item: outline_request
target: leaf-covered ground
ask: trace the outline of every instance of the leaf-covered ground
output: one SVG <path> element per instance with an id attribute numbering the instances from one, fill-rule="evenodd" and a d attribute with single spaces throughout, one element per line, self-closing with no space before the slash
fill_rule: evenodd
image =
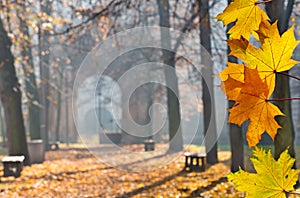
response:
<path id="1" fill-rule="evenodd" d="M 244 194 L 234 190 L 233 185 L 227 181 L 226 176 L 229 172 L 228 161 L 230 157 L 230 152 L 219 152 L 220 163 L 212 166 L 209 166 L 205 172 L 188 172 L 182 171 L 184 166 L 184 157 L 179 158 L 163 168 L 151 171 L 135 173 L 119 170 L 111 167 L 103 163 L 96 158 L 85 149 L 62 149 L 58 151 L 47 152 L 46 157 L 46 161 L 42 164 L 35 164 L 29 167 L 24 167 L 21 177 L 15 179 L 14 177 L 1 177 L 0 190 L 0 197 L 244 197 Z M 3 168 L 0 173 L 3 176 Z"/>

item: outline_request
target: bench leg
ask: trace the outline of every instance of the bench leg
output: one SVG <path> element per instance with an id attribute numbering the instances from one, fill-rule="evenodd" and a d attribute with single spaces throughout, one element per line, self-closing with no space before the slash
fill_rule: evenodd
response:
<path id="1" fill-rule="evenodd" d="M 201 158 L 202 168 L 204 172 L 205 170 L 205 158 Z"/>

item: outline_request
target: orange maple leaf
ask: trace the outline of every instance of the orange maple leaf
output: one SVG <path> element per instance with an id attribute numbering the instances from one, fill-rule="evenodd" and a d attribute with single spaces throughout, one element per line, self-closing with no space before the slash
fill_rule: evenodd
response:
<path id="1" fill-rule="evenodd" d="M 258 48 L 250 44 L 242 38 L 233 40 L 227 42 L 231 50 L 231 54 L 239 58 L 247 64 L 249 68 L 257 68 L 260 76 L 267 84 L 269 88 L 269 93 L 268 97 L 273 93 L 275 86 L 275 74 L 278 72 L 286 71 L 292 68 L 298 62 L 292 59 L 291 59 L 293 52 L 297 45 L 298 45 L 299 41 L 296 41 L 294 34 L 294 26 L 292 27 L 281 36 L 280 35 L 277 28 L 277 22 L 271 25 L 268 21 L 262 21 L 260 28 L 257 32 L 259 36 L 262 47 Z"/>
<path id="2" fill-rule="evenodd" d="M 216 17 L 219 20 L 223 21 L 224 25 L 227 25 L 232 22 L 236 22 L 235 26 L 232 27 L 228 32 L 229 35 L 230 33 L 230 38 L 235 39 L 239 39 L 241 35 L 242 36 L 247 39 L 249 40 L 251 32 L 255 37 L 256 35 L 255 31 L 259 29 L 259 26 L 262 20 L 269 19 L 267 15 L 262 9 L 257 6 L 257 0 L 234 0 L 234 1 L 230 3 L 230 5 L 226 7 L 224 11 Z"/>
<path id="3" fill-rule="evenodd" d="M 244 82 L 244 66 L 243 64 L 239 64 L 228 62 L 228 66 L 221 72 L 218 74 L 221 79 L 223 82 L 226 81 L 226 83 L 222 83 L 221 86 L 221 88 L 223 91 L 227 96 L 227 100 L 236 100 L 239 94 Z M 230 79 L 229 80 L 229 81 L 226 80 Z"/>
<path id="4" fill-rule="evenodd" d="M 229 117 L 228 122 L 240 125 L 247 120 L 250 120 L 250 122 L 246 136 L 248 143 L 250 147 L 255 146 L 260 140 L 262 135 L 265 131 L 274 139 L 278 129 L 280 127 L 275 119 L 275 116 L 284 115 L 275 105 L 268 101 L 269 89 L 266 83 L 262 81 L 258 73 L 257 69 L 251 69 L 245 66 L 244 69 L 244 84 L 228 75 L 228 79 L 223 82 L 223 86 L 226 94 L 228 98 L 236 101 L 235 105 L 229 110 L 230 114 Z M 227 90 L 235 90 L 234 92 Z M 239 94 L 236 96 L 232 95 L 234 94 Z"/>
<path id="5" fill-rule="evenodd" d="M 227 41 L 228 45 L 230 48 L 230 53 L 229 55 L 235 56 L 242 60 L 246 60 L 246 50 L 250 42 L 242 37 L 239 39 L 232 39 Z"/>

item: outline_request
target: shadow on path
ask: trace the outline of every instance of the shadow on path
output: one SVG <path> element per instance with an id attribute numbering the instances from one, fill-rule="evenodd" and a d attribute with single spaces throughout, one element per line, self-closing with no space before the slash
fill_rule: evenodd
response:
<path id="1" fill-rule="evenodd" d="M 221 177 L 221 178 L 217 180 L 212 182 L 212 183 L 207 186 L 199 188 L 193 191 L 189 196 L 189 198 L 199 197 L 203 197 L 201 195 L 201 193 L 208 191 L 212 189 L 219 184 L 223 182 L 227 182 L 227 180 L 228 182 L 227 177 Z"/>
<path id="2" fill-rule="evenodd" d="M 126 198 L 142 193 L 144 191 L 146 191 L 152 188 L 154 188 L 163 184 L 171 180 L 172 180 L 177 177 L 186 174 L 186 172 L 182 170 L 182 171 L 179 172 L 175 174 L 168 176 L 163 179 L 156 182 L 150 185 L 138 188 L 132 191 L 128 192 L 125 193 L 118 196 L 115 197 L 117 198 Z"/>

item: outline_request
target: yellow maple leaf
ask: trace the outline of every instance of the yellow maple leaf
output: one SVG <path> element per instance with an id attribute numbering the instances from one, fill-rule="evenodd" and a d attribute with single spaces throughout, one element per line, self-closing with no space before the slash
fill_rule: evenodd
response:
<path id="1" fill-rule="evenodd" d="M 235 39 L 239 39 L 241 35 L 242 36 L 247 39 L 249 40 L 251 34 L 255 35 L 255 31 L 259 29 L 259 26 L 262 20 L 267 19 L 269 19 L 267 15 L 262 9 L 257 6 L 257 0 L 234 0 L 234 1 L 230 3 L 230 5 L 226 7 L 224 11 L 216 17 L 219 20 L 223 21 L 224 25 L 227 25 L 232 22 L 236 22 L 235 26 L 232 27 L 228 32 L 229 35 L 230 33 L 230 38 Z"/>
<path id="2" fill-rule="evenodd" d="M 228 62 L 228 64 L 226 68 L 221 72 L 218 74 L 222 81 L 223 81 L 227 80 L 229 76 L 234 79 L 241 82 L 244 82 L 244 66 L 243 64 L 239 64 Z"/>
<path id="3" fill-rule="evenodd" d="M 260 42 L 263 43 L 266 38 L 270 38 L 274 36 L 278 38 L 278 33 L 277 22 L 275 22 L 272 26 L 269 21 L 263 20 L 260 25 L 258 30 L 257 33 L 259 37 Z"/>
<path id="4" fill-rule="evenodd" d="M 299 41 L 296 41 L 294 34 L 294 26 L 292 27 L 281 36 L 280 35 L 277 28 L 277 22 L 271 25 L 268 21 L 263 21 L 258 32 L 262 47 L 258 48 L 248 43 L 243 38 L 239 39 L 236 39 L 232 41 L 228 41 L 228 46 L 229 44 L 231 50 L 231 54 L 239 58 L 247 64 L 251 68 L 257 68 L 260 76 L 267 84 L 269 88 L 269 93 L 268 97 L 273 93 L 275 86 L 275 74 L 278 72 L 286 71 L 292 68 L 298 62 L 292 59 L 291 59 L 293 52 L 297 45 L 298 45 Z"/>
<path id="5" fill-rule="evenodd" d="M 231 173 L 227 176 L 228 180 L 232 182 L 236 185 L 236 189 L 247 193 L 247 197 L 266 197 L 285 198 L 289 192 L 294 190 L 293 186 L 298 179 L 298 175 L 300 172 L 300 170 L 291 169 L 295 161 L 288 153 L 288 150 L 286 150 L 282 153 L 277 161 L 272 157 L 271 151 L 265 151 L 264 149 L 256 147 L 253 151 L 253 156 L 251 160 L 257 173 L 255 174 L 246 172 L 241 169 L 235 173 Z"/>
<path id="6" fill-rule="evenodd" d="M 281 36 L 278 31 L 277 22 L 272 25 L 268 23 L 263 23 L 263 29 L 268 29 L 270 30 L 268 34 L 261 34 L 260 30 L 258 34 L 266 36 L 263 40 L 260 35 L 261 40 L 262 48 L 257 48 L 249 44 L 246 50 L 246 61 L 250 68 L 257 68 L 260 75 L 261 79 L 265 79 L 267 83 L 270 90 L 270 96 L 275 88 L 275 76 L 276 72 L 286 71 L 290 69 L 299 62 L 291 59 L 293 52 L 297 45 L 298 45 L 299 41 L 296 41 L 294 34 L 294 25 Z"/>
<path id="7" fill-rule="evenodd" d="M 250 42 L 242 37 L 239 39 L 232 39 L 227 41 L 228 45 L 230 48 L 230 54 L 228 55 L 232 55 L 237 57 L 241 59 L 241 60 L 245 60 L 246 58 L 246 50 Z"/>
<path id="8" fill-rule="evenodd" d="M 244 67 L 244 84 L 234 79 L 230 76 L 223 83 L 223 90 L 227 96 L 229 100 L 235 100 L 236 102 L 234 106 L 229 110 L 230 114 L 227 122 L 241 125 L 244 121 L 250 120 L 246 136 L 249 146 L 249 147 L 254 146 L 259 142 L 263 133 L 267 132 L 273 140 L 278 130 L 280 127 L 274 117 L 276 116 L 283 115 L 279 108 L 268 101 L 269 90 L 266 82 L 263 82 L 259 76 L 257 69 L 251 69 L 245 66 Z"/>

